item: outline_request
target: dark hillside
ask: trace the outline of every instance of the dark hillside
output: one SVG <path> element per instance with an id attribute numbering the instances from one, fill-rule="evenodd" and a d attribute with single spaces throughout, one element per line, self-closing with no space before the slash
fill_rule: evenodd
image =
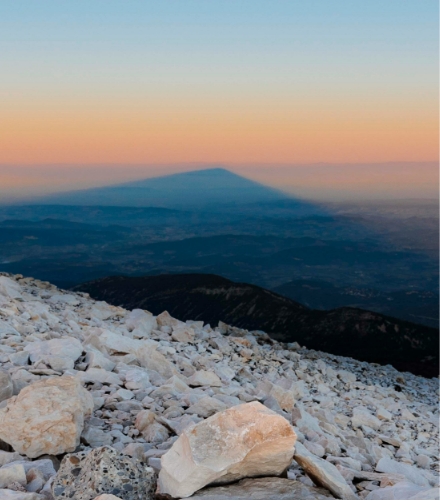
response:
<path id="1" fill-rule="evenodd" d="M 434 329 L 380 314 L 356 308 L 339 308 L 329 311 L 313 310 L 285 297 L 254 285 L 233 282 L 216 275 L 194 274 L 137 277 L 108 277 L 76 286 L 75 290 L 88 292 L 93 298 L 130 309 L 139 308 L 146 309 L 157 315 L 167 309 L 171 315 L 181 319 L 203 320 L 214 326 L 220 321 L 242 328 L 265 331 L 275 339 L 286 342 L 296 341 L 309 348 L 381 364 L 390 364 L 399 370 L 431 377 L 438 375 L 438 360 L 439 330 Z"/>

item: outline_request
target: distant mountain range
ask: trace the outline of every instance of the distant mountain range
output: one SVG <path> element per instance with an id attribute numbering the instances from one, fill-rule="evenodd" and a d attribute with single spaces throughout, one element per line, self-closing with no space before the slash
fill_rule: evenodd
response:
<path id="1" fill-rule="evenodd" d="M 143 308 L 155 314 L 167 310 L 174 316 L 183 320 L 204 320 L 214 326 L 220 321 L 251 330 L 263 330 L 273 338 L 285 342 L 297 341 L 308 348 L 382 364 L 390 364 L 402 371 L 408 371 L 428 377 L 438 376 L 439 372 L 438 362 L 439 330 L 356 308 L 339 308 L 329 311 L 313 310 L 283 296 L 259 287 L 244 283 L 236 283 L 216 275 L 194 274 L 179 274 L 138 277 L 108 277 L 77 286 L 73 290 L 88 292 L 93 298 L 130 309 Z"/>

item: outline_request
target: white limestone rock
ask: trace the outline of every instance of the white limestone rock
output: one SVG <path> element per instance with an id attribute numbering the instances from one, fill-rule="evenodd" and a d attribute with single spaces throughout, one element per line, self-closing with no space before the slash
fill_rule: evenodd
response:
<path id="1" fill-rule="evenodd" d="M 0 410 L 0 439 L 11 445 L 18 452 L 32 458 L 47 454 L 55 455 L 72 451 L 78 446 L 85 418 L 90 415 L 93 409 L 93 400 L 90 394 L 83 388 L 78 380 L 69 376 L 51 378 L 33 383 L 22 390 L 19 395 L 8 400 L 7 406 Z"/>
<path id="2" fill-rule="evenodd" d="M 162 467 L 159 477 L 159 489 L 162 494 L 168 494 L 174 497 L 187 497 L 203 487 L 213 482 L 220 483 L 227 483 L 246 477 L 280 475 L 291 463 L 296 439 L 296 435 L 289 422 L 258 402 L 253 402 L 234 407 L 219 413 L 192 427 L 186 429 L 168 452 L 162 456 Z"/>

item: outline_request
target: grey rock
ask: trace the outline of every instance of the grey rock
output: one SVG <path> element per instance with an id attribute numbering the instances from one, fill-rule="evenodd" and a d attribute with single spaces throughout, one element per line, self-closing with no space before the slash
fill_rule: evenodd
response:
<path id="1" fill-rule="evenodd" d="M 82 452 L 74 454 L 67 454 L 64 458 L 53 483 L 52 490 L 55 499 L 93 499 L 102 494 L 112 494 L 122 499 L 143 500 L 153 499 L 156 486 L 156 476 L 151 468 L 143 467 L 135 461 L 110 447 L 101 447 L 88 452 Z"/>

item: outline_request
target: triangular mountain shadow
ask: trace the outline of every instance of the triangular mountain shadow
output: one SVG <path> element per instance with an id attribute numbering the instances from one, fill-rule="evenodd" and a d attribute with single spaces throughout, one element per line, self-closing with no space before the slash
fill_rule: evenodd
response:
<path id="1" fill-rule="evenodd" d="M 280 191 L 238 175 L 223 168 L 212 168 L 208 169 L 187 172 L 152 178 L 115 185 L 54 194 L 36 199 L 31 203 L 41 205 L 83 205 L 94 206 L 159 207 L 185 209 L 206 207 L 212 210 L 219 206 L 226 207 L 233 207 L 239 205 L 285 201 L 287 199 L 300 205 L 308 206 L 308 202 L 301 202 Z"/>

